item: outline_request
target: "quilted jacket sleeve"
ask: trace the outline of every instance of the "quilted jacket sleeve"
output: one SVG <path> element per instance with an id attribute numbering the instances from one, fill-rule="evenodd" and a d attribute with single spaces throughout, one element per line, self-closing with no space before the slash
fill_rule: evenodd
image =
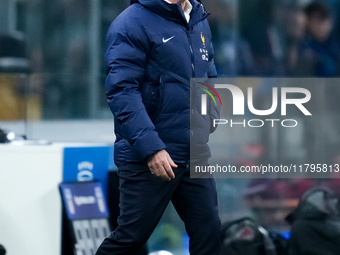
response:
<path id="1" fill-rule="evenodd" d="M 116 132 L 130 143 L 141 157 L 145 159 L 149 156 L 165 148 L 165 147 L 146 111 L 140 91 L 140 87 L 142 83 L 147 62 L 147 57 L 150 50 L 150 44 L 143 28 L 138 21 L 130 17 L 123 20 L 118 20 L 112 24 L 109 30 L 107 38 L 107 47 L 105 55 L 105 62 L 108 69 L 108 73 L 105 84 L 105 88 L 108 104 L 114 116 L 116 125 Z"/>

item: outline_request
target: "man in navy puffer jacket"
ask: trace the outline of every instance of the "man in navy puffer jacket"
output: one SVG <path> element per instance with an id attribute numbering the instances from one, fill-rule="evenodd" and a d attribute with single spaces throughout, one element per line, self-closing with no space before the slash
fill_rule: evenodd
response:
<path id="1" fill-rule="evenodd" d="M 203 78 L 216 77 L 210 29 L 206 19 L 208 14 L 198 0 L 131 0 L 131 6 L 121 13 L 112 24 L 108 32 L 105 60 L 109 70 L 105 85 L 108 103 L 114 116 L 116 140 L 115 145 L 115 161 L 120 179 L 120 215 L 117 228 L 106 238 L 97 251 L 96 255 L 113 254 L 133 255 L 146 242 L 156 226 L 170 200 L 184 222 L 190 241 L 190 254 L 199 255 L 213 255 L 219 253 L 221 228 L 219 219 L 215 184 L 213 179 L 190 179 L 190 78 L 195 77 Z M 202 121 L 203 125 L 193 131 L 200 142 L 196 160 L 206 164 L 211 152 L 207 144 L 211 125 L 210 119 Z M 217 109 L 210 107 L 211 114 L 217 117 Z"/>

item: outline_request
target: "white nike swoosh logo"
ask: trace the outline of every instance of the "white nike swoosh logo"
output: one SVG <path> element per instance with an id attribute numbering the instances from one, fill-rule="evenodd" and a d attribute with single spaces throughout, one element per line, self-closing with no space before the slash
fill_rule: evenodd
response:
<path id="1" fill-rule="evenodd" d="M 166 43 L 175 37 L 176 36 L 173 36 L 171 37 L 167 39 L 165 39 L 164 36 L 162 40 L 164 44 L 165 43 Z"/>

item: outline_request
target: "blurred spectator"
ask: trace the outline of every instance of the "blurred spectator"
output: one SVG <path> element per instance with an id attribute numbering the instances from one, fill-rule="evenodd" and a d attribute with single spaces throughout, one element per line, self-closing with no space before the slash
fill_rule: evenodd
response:
<path id="1" fill-rule="evenodd" d="M 252 50 L 253 55 L 257 72 L 256 75 L 263 76 L 282 76 L 284 73 L 284 67 L 283 63 L 284 57 L 284 43 L 282 30 L 278 21 L 278 18 L 283 11 L 281 3 L 278 1 L 264 0 L 255 0 L 251 1 L 239 1 L 240 17 L 238 20 L 240 32 L 249 43 Z"/>
<path id="2" fill-rule="evenodd" d="M 84 41 L 85 40 L 75 39 L 69 41 L 66 54 L 67 58 L 67 62 L 65 65 L 65 69 L 63 73 L 65 78 L 63 81 L 64 89 L 64 95 L 65 101 L 62 101 L 63 106 L 65 109 L 65 116 L 72 118 L 82 118 L 86 117 L 88 107 L 87 106 L 87 93 L 86 88 L 88 83 L 89 77 L 86 71 L 87 69 L 86 63 L 88 63 L 88 57 L 86 53 L 87 50 Z"/>
<path id="3" fill-rule="evenodd" d="M 301 41 L 305 36 L 306 24 L 307 21 L 305 13 L 301 9 L 292 8 L 289 13 L 287 21 L 287 28 L 286 30 L 287 38 L 286 71 L 288 75 L 294 74 L 294 73 L 298 66 L 299 45 Z"/>
<path id="4" fill-rule="evenodd" d="M 322 77 L 332 77 L 338 75 L 338 63 L 340 59 L 340 49 L 339 44 L 332 32 L 334 21 L 330 10 L 328 6 L 322 2 L 313 2 L 304 7 L 304 12 L 307 18 L 307 33 L 300 45 L 300 53 L 299 66 L 297 73 L 301 75 L 317 76 Z M 310 68 L 306 68 L 307 64 Z"/>
<path id="5" fill-rule="evenodd" d="M 229 222 L 225 222 L 222 226 L 222 246 L 221 251 L 219 255 L 264 255 L 277 255 L 276 248 L 272 240 L 269 235 L 268 231 L 254 221 L 250 218 L 245 217 Z"/>
<path id="6" fill-rule="evenodd" d="M 218 54 L 215 59 L 217 65 L 217 69 L 218 73 L 228 76 L 244 76 L 255 75 L 256 73 L 255 65 L 250 47 L 247 41 L 242 38 L 236 31 L 232 31 L 231 29 L 225 28 L 219 35 L 224 39 L 220 41 L 216 48 Z"/>
<path id="7" fill-rule="evenodd" d="M 213 2 L 206 3 L 207 8 L 212 11 L 212 16 L 210 20 L 213 36 L 215 38 L 214 42 L 215 52 L 215 61 L 218 74 L 226 76 L 247 76 L 256 74 L 256 70 L 254 61 L 249 43 L 242 37 L 237 29 L 237 21 L 238 19 L 236 6 L 229 4 L 224 1 L 215 1 Z"/>
<path id="8" fill-rule="evenodd" d="M 46 22 L 44 26 L 49 35 L 48 37 L 44 38 L 43 46 L 44 62 L 44 71 L 49 74 L 46 80 L 46 84 L 44 92 L 44 118 L 86 118 L 88 114 L 88 88 L 90 64 L 89 57 L 89 19 L 90 7 L 88 1 L 84 0 L 63 0 L 61 1 L 53 1 L 50 3 L 44 3 L 44 8 L 45 12 L 43 17 Z"/>
<path id="9" fill-rule="evenodd" d="M 286 219 L 292 226 L 291 237 L 290 242 L 289 255 L 334 255 L 339 254 L 340 246 L 340 224 L 338 206 L 338 199 L 331 190 L 324 188 L 314 188 L 307 191 L 302 197 L 298 206 Z"/>

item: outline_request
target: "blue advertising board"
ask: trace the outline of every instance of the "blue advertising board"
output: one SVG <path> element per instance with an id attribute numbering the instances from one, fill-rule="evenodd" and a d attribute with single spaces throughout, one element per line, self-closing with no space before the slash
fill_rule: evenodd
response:
<path id="1" fill-rule="evenodd" d="M 98 180 L 102 182 L 104 191 L 106 192 L 107 184 L 107 180 L 108 170 L 115 168 L 113 161 L 113 146 L 104 146 L 100 147 L 69 147 L 64 149 L 63 172 L 63 181 L 85 181 Z"/>
<path id="2" fill-rule="evenodd" d="M 100 182 L 94 182 L 84 182 L 64 183 L 60 184 L 60 190 L 68 218 L 71 220 L 92 219 L 101 218 L 105 218 L 109 217 L 109 215 L 106 203 L 103 192 L 102 186 Z"/>

